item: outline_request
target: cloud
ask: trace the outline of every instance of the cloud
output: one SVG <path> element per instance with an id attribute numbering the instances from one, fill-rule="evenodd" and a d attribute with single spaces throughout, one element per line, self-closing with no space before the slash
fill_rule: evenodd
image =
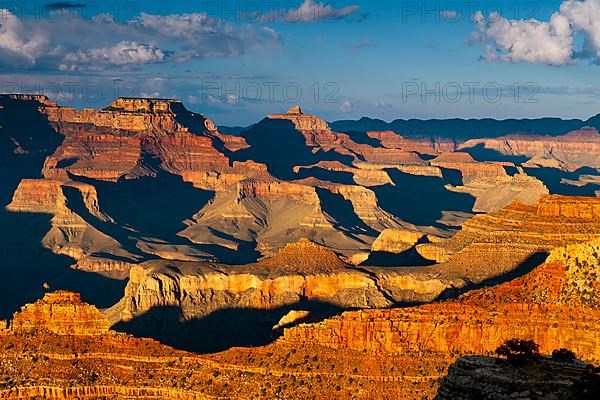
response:
<path id="1" fill-rule="evenodd" d="M 483 59 L 490 61 L 513 62 L 522 62 L 560 66 L 575 63 L 579 57 L 591 59 L 593 63 L 600 63 L 600 0 L 566 0 L 560 5 L 560 9 L 552 14 L 549 21 L 540 21 L 535 19 L 519 20 L 510 20 L 492 12 L 487 18 L 480 12 L 475 13 L 475 20 L 478 30 L 472 34 L 474 39 L 482 44 L 484 51 Z M 579 50 L 575 49 L 575 38 L 579 33 L 584 36 L 583 47 Z"/>
<path id="2" fill-rule="evenodd" d="M 74 71 L 78 70 L 99 71 L 103 70 L 107 66 L 117 66 L 140 65 L 163 62 L 169 58 L 170 54 L 158 48 L 149 45 L 132 42 L 122 41 L 114 46 L 103 48 L 97 48 L 86 50 L 81 50 L 66 54 L 63 59 L 64 63 L 59 66 L 59 69 L 63 71 Z"/>
<path id="3" fill-rule="evenodd" d="M 352 104 L 350 100 L 345 100 L 342 104 L 340 108 L 342 112 L 347 113 L 351 111 L 352 109 Z"/>
<path id="4" fill-rule="evenodd" d="M 47 41 L 45 37 L 33 27 L 26 27 L 19 18 L 6 9 L 0 9 L 0 63 L 14 67 L 27 67 L 35 65 L 37 58 L 44 52 L 47 45 Z"/>
<path id="5" fill-rule="evenodd" d="M 597 58 L 600 57 L 600 2 L 596 0 L 577 1 L 569 0 L 562 3 L 560 7 L 560 13 L 570 20 L 573 29 L 584 34 L 583 52 L 580 56 Z"/>
<path id="6" fill-rule="evenodd" d="M 190 42 L 195 42 L 198 35 L 226 33 L 233 33 L 233 29 L 223 21 L 211 17 L 206 14 L 200 13 L 165 15 L 153 15 L 145 13 L 141 13 L 139 18 L 131 22 L 134 25 L 148 29 L 165 36 L 184 40 Z"/>
<path id="7" fill-rule="evenodd" d="M 484 59 L 488 61 L 523 62 L 557 65 L 563 65 L 570 62 L 573 51 L 573 36 L 568 19 L 558 13 L 554 13 L 549 22 L 542 22 L 535 20 L 508 20 L 493 12 L 487 19 L 480 11 L 475 14 L 475 20 L 482 35 L 481 39 L 486 42 Z"/>
<path id="8" fill-rule="evenodd" d="M 355 5 L 338 8 L 333 4 L 328 4 L 312 0 L 306 0 L 297 8 L 289 8 L 278 10 L 272 10 L 269 14 L 262 17 L 260 21 L 265 22 L 283 21 L 286 22 L 318 22 L 332 20 L 341 20 L 357 12 L 361 8 Z M 359 23 L 368 17 L 368 14 L 359 15 Z"/>
<path id="9" fill-rule="evenodd" d="M 11 68 L 32 68 L 50 70 L 99 70 L 103 68 L 125 68 L 161 62 L 184 62 L 191 59 L 200 59 L 212 57 L 234 57 L 246 53 L 250 48 L 280 44 L 279 34 L 272 28 L 245 25 L 237 26 L 201 13 L 165 15 L 154 15 L 143 13 L 136 17 L 125 21 L 117 21 L 109 15 L 101 14 L 91 18 L 84 18 L 76 13 L 64 18 L 49 19 L 20 19 L 9 11 L 0 9 L 0 67 Z"/>

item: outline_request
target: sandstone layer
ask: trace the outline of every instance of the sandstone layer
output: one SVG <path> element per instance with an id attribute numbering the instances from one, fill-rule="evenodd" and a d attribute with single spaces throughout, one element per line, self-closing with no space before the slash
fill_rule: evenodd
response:
<path id="1" fill-rule="evenodd" d="M 472 291 L 457 300 L 430 304 L 412 308 L 350 312 L 318 324 L 303 325 L 285 330 L 283 341 L 377 353 L 381 352 L 399 354 L 405 351 L 420 351 L 457 354 L 491 354 L 503 342 L 512 338 L 530 339 L 539 344 L 541 353 L 548 354 L 555 349 L 563 347 L 573 350 L 579 359 L 597 364 L 600 360 L 600 337 L 597 329 L 600 325 L 600 309 L 595 295 L 600 287 L 600 278 L 597 273 L 599 265 L 600 241 L 596 241 L 555 249 L 544 264 L 522 277 L 495 287 Z"/>
<path id="2" fill-rule="evenodd" d="M 549 194 L 549 190 L 541 181 L 534 177 L 527 175 L 519 166 L 519 172 L 512 176 L 507 175 L 499 176 L 475 178 L 466 185 L 452 188 L 453 191 L 471 194 L 476 200 L 472 210 L 475 212 L 495 212 L 509 205 L 514 201 L 529 205 L 535 205 L 544 196 Z"/>
<path id="3" fill-rule="evenodd" d="M 3 351 L 0 360 L 0 397 L 8 399 L 23 399 L 39 397 L 60 400 L 107 397 L 122 398 L 214 399 L 223 397 L 235 399 L 276 398 L 298 399 L 313 398 L 318 399 L 343 398 L 371 399 L 405 395 L 415 383 L 420 382 L 416 368 L 410 366 L 394 367 L 402 363 L 400 358 L 390 357 L 385 360 L 365 363 L 364 355 L 348 353 L 342 359 L 334 352 L 325 351 L 311 353 L 301 348 L 275 347 L 260 349 L 234 349 L 214 355 L 204 356 L 173 349 L 155 341 L 104 330 L 99 334 L 75 336 L 63 328 L 58 329 L 59 335 L 45 328 L 47 324 L 36 323 L 26 332 L 16 330 L 0 332 L 0 347 Z M 55 325 L 82 326 L 82 321 L 96 320 L 87 313 L 66 314 Z M 74 293 L 61 293 L 61 307 L 92 307 L 81 304 Z M 39 322 L 49 316 L 39 314 Z"/>
<path id="4" fill-rule="evenodd" d="M 457 152 L 453 142 L 408 139 L 389 132 L 363 134 L 334 132 L 326 122 L 295 107 L 285 113 L 271 115 L 237 136 L 223 135 L 207 116 L 188 111 L 178 100 L 119 98 L 102 110 L 61 108 L 42 96 L 3 96 L 2 101 L 14 108 L 35 106 L 40 118 L 62 137 L 62 144 L 44 161 L 43 179 L 24 181 L 15 194 L 9 210 L 16 212 L 54 213 L 52 229 L 43 244 L 56 253 L 70 256 L 78 261 L 77 268 L 105 272 L 113 264 L 121 276 L 129 263 L 157 257 L 183 261 L 215 260 L 230 263 L 245 263 L 275 254 L 287 244 L 305 237 L 344 255 L 349 259 L 363 259 L 380 232 L 386 229 L 402 229 L 448 237 L 474 211 L 497 210 L 516 198 L 528 204 L 544 193 L 544 187 L 533 178 L 507 175 L 510 163 L 476 161 L 466 152 Z M 420 200 L 408 199 L 406 205 L 401 204 L 407 196 L 422 197 L 433 204 L 428 219 L 405 211 L 419 206 Z M 498 190 L 502 191 L 502 201 L 491 199 Z M 420 186 L 416 179 L 425 179 Z"/>
<path id="5" fill-rule="evenodd" d="M 477 215 L 465 223 L 457 234 L 451 238 L 437 243 L 420 244 L 415 248 L 423 257 L 441 262 L 440 267 L 444 266 L 446 271 L 460 271 L 475 281 L 481 280 L 483 276 L 481 272 L 486 270 L 489 276 L 502 271 L 507 272 L 520 265 L 525 266 L 529 260 L 537 259 L 557 247 L 579 242 L 588 241 L 599 237 L 600 224 L 588 215 L 599 199 L 587 197 L 545 196 L 541 198 L 537 206 L 528 206 L 516 202 L 498 212 Z M 562 215 L 562 208 L 573 213 L 583 212 L 587 217 L 573 219 Z"/>
<path id="6" fill-rule="evenodd" d="M 274 310 L 289 307 L 313 308 L 310 303 L 325 304 L 343 309 L 354 308 L 381 308 L 407 301 L 429 301 L 443 291 L 452 287 L 466 285 L 461 279 L 452 280 L 431 274 L 407 273 L 397 269 L 377 272 L 362 268 L 358 269 L 344 262 L 334 253 L 307 240 L 288 245 L 274 256 L 246 266 L 227 266 L 218 264 L 151 261 L 132 268 L 123 299 L 108 312 L 114 322 L 130 320 L 156 308 L 173 307 L 180 311 L 185 319 L 199 318 L 223 309 L 245 309 Z"/>
<path id="7" fill-rule="evenodd" d="M 79 294 L 63 291 L 59 291 L 47 294 L 40 301 L 24 306 L 21 311 L 15 314 L 11 322 L 10 331 L 19 334 L 36 332 L 45 330 L 57 335 L 91 336 L 108 334 L 110 324 L 108 319 L 94 307 L 81 301 Z"/>
<path id="8" fill-rule="evenodd" d="M 582 167 L 591 167 L 596 169 L 600 167 L 600 134 L 594 129 L 580 129 L 558 137 L 514 135 L 491 139 L 479 139 L 469 140 L 459 146 L 460 149 L 467 149 L 479 146 L 508 156 L 525 156 L 535 160 L 542 165 L 554 165 L 565 170 L 572 171 Z"/>

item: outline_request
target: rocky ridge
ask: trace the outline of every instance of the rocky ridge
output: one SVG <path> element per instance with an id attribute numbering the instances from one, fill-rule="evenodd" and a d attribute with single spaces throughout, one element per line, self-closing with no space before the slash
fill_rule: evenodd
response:
<path id="1" fill-rule="evenodd" d="M 124 298 L 111 311 L 111 320 L 115 322 L 135 319 L 153 309 L 169 307 L 179 311 L 186 320 L 203 318 L 221 309 L 236 310 L 253 309 L 277 311 L 273 316 L 274 325 L 290 307 L 297 310 L 311 310 L 311 303 L 329 304 L 340 309 L 359 308 L 367 309 L 388 307 L 400 304 L 424 303 L 443 298 L 450 298 L 479 285 L 490 285 L 518 275 L 542 262 L 548 252 L 557 247 L 589 240 L 600 237 L 598 226 L 594 221 L 582 221 L 565 224 L 561 216 L 552 217 L 538 216 L 538 208 L 544 208 L 545 200 L 537 207 L 514 204 L 497 213 L 477 216 L 465 224 L 463 230 L 449 240 L 409 231 L 386 230 L 376 242 L 373 253 L 401 254 L 413 249 L 424 256 L 441 258 L 439 264 L 421 267 L 355 267 L 346 263 L 336 254 L 307 240 L 288 245 L 275 255 L 250 265 L 232 267 L 214 263 L 152 261 L 133 268 Z M 574 200 L 568 198 L 560 198 L 566 204 Z M 548 202 L 557 201 L 556 197 L 548 197 Z M 473 316 L 468 312 L 464 312 L 465 319 Z"/>
<path id="2" fill-rule="evenodd" d="M 466 356 L 459 359 L 450 367 L 448 375 L 444 378 L 436 398 L 438 400 L 463 399 L 468 400 L 491 399 L 529 399 L 533 398 L 575 400 L 595 398 L 594 392 L 600 388 L 600 378 L 589 371 L 585 363 L 576 360 L 572 361 L 556 361 L 546 357 L 524 366 L 516 367 L 503 360 L 487 357 Z"/>
<path id="3" fill-rule="evenodd" d="M 186 319 L 200 318 L 221 309 L 250 309 L 271 310 L 289 307 L 311 307 L 309 303 L 320 303 L 342 308 L 373 308 L 388 307 L 400 302 L 421 298 L 422 302 L 431 299 L 445 289 L 465 282 L 449 280 L 429 274 L 403 274 L 399 271 L 378 274 L 364 269 L 357 269 L 343 261 L 334 253 L 305 239 L 295 243 L 289 244 L 277 254 L 253 264 L 233 267 L 215 264 L 151 261 L 132 268 L 123 299 L 107 313 L 113 317 L 113 322 L 130 320 L 158 307 L 176 307 Z"/>
<path id="4" fill-rule="evenodd" d="M 460 150 L 479 146 L 509 156 L 523 156 L 530 157 L 530 164 L 553 165 L 570 172 L 582 167 L 591 167 L 596 169 L 600 167 L 600 135 L 597 130 L 592 128 L 576 130 L 558 137 L 514 135 L 491 139 L 478 139 L 468 140 L 459 146 Z"/>
<path id="5" fill-rule="evenodd" d="M 402 220 L 391 200 L 403 186 L 398 177 L 424 176 L 440 180 L 429 184 L 441 185 L 448 170 L 461 171 L 465 185 L 475 174 L 485 174 L 491 180 L 502 179 L 506 194 L 501 205 L 482 200 L 485 206 L 476 209 L 498 209 L 513 198 L 530 199 L 524 193 L 536 185 L 535 180 L 510 180 L 500 163 L 477 163 L 466 155 L 440 155 L 441 151 L 454 151 L 454 144 L 405 139 L 392 133 L 367 135 L 360 140 L 350 134 L 334 131 L 320 118 L 303 113 L 298 106 L 285 113 L 271 115 L 239 136 L 225 135 L 204 115 L 191 112 L 178 100 L 119 98 L 102 110 L 78 110 L 59 106 L 42 96 L 4 95 L 0 101 L 11 108 L 33 107 L 63 139 L 61 144 L 45 161 L 42 173 L 48 183 L 25 182 L 14 197 L 10 210 L 18 212 L 49 212 L 38 205 L 26 204 L 38 196 L 51 198 L 58 184 L 75 196 L 71 188 L 80 193 L 53 212 L 53 230 L 44 244 L 53 251 L 74 257 L 82 268 L 108 269 L 118 259 L 128 263 L 156 257 L 186 261 L 215 260 L 229 262 L 250 262 L 262 256 L 273 255 L 287 244 L 306 237 L 345 255 L 349 260 L 368 251 L 379 232 L 385 229 L 405 229 L 445 236 L 450 235 L 458 224 L 457 219 L 445 226 L 443 220 L 418 223 Z M 163 220 L 174 229 L 167 235 L 144 231 L 144 221 L 138 219 L 141 226 L 131 226 L 128 216 L 142 211 L 132 200 L 146 191 L 155 197 L 146 197 L 148 214 L 165 201 L 153 188 L 168 184 L 169 192 L 178 193 L 177 199 L 184 203 L 186 214 L 174 212 L 174 220 Z M 130 201 L 118 201 L 117 186 L 131 192 Z M 482 184 L 462 191 L 478 197 L 482 195 Z M 73 210 L 82 201 L 87 210 Z M 454 189 L 439 187 L 439 195 Z M 108 258 L 105 263 L 97 264 L 100 256 Z M 424 155 L 439 155 L 432 162 Z M 469 215 L 461 210 L 461 221 Z M 462 199 L 468 204 L 468 195 Z"/>
<path id="6" fill-rule="evenodd" d="M 81 301 L 79 294 L 65 291 L 58 291 L 47 294 L 40 300 L 32 304 L 25 305 L 20 312 L 16 312 L 10 324 L 9 331 L 16 334 L 22 334 L 40 331 L 48 331 L 57 335 L 91 336 L 108 334 L 110 326 L 108 319 L 94 307 Z"/>
<path id="7" fill-rule="evenodd" d="M 79 313 L 68 313 L 54 322 L 57 333 L 46 329 L 48 314 L 35 313 L 36 323 L 27 331 L 0 331 L 0 347 L 3 351 L 0 360 L 0 397 L 10 399 L 37 397 L 65 400 L 102 397 L 131 398 L 212 399 L 227 397 L 241 399 L 285 397 L 291 399 L 313 397 L 317 399 L 338 398 L 369 399 L 384 393 L 402 394 L 419 379 L 411 376 L 417 371 L 407 366 L 398 371 L 391 367 L 401 360 L 393 357 L 382 365 L 360 362 L 362 355 L 346 353 L 347 360 L 341 361 L 338 354 L 331 352 L 309 353 L 301 349 L 278 347 L 267 350 L 238 348 L 212 355 L 199 355 L 174 349 L 149 339 L 137 338 L 112 331 L 74 336 L 66 327 L 82 326 L 83 322 L 96 319 L 80 311 L 87 307 L 99 314 L 92 306 L 82 304 L 76 294 L 61 292 L 47 295 L 47 301 L 42 300 L 36 304 L 54 302 L 52 306 L 79 309 Z M 26 305 L 24 311 L 39 307 L 34 305 Z M 359 367 L 351 369 L 347 361 Z"/>
<path id="8" fill-rule="evenodd" d="M 498 286 L 469 292 L 457 300 L 423 305 L 418 307 L 384 310 L 366 310 L 346 313 L 318 324 L 299 326 L 285 330 L 283 341 L 359 351 L 393 353 L 397 354 L 407 351 L 420 351 L 449 353 L 462 355 L 473 354 L 490 354 L 504 341 L 515 337 L 532 340 L 539 344 L 541 352 L 547 354 L 560 347 L 572 349 L 579 358 L 587 362 L 598 363 L 600 359 L 600 339 L 596 328 L 600 322 L 600 311 L 593 297 L 600 283 L 598 273 L 598 258 L 592 257 L 599 252 L 600 240 L 553 250 L 546 263 L 524 276 Z"/>

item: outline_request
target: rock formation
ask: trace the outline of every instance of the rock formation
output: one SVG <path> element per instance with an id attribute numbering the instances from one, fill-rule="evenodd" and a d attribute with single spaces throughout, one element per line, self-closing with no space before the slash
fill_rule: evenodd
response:
<path id="1" fill-rule="evenodd" d="M 600 389 L 600 377 L 594 374 L 581 361 L 555 361 L 547 357 L 541 359 L 524 366 L 517 367 L 503 360 L 487 357 L 468 356 L 459 359 L 452 365 L 439 390 L 436 400 L 464 399 L 468 400 L 491 399 L 528 399 L 533 398 L 575 400 L 582 399 L 591 399 L 595 396 L 594 392 Z"/>
<path id="2" fill-rule="evenodd" d="M 11 202 L 6 208 L 9 212 L 44 213 L 52 215 L 50 231 L 44 236 L 43 245 L 57 254 L 67 255 L 75 259 L 80 260 L 94 253 L 110 253 L 123 257 L 131 257 L 131 254 L 124 250 L 119 242 L 95 228 L 78 214 L 69 208 L 65 190 L 73 190 L 84 206 L 86 212 L 105 222 L 109 218 L 100 211 L 97 194 L 94 187 L 84 183 L 68 181 L 64 182 L 47 179 L 24 179 L 20 183 L 15 192 Z"/>
<path id="3" fill-rule="evenodd" d="M 419 244 L 415 249 L 425 258 L 440 262 L 445 271 L 457 271 L 475 281 L 480 281 L 482 277 L 481 272 L 485 270 L 488 276 L 507 272 L 526 263 L 529 258 L 537 258 L 557 247 L 579 242 L 592 240 L 599 237 L 600 225 L 592 219 L 577 219 L 567 220 L 556 212 L 552 215 L 547 211 L 549 207 L 556 211 L 556 203 L 567 209 L 575 210 L 581 207 L 588 210 L 598 200 L 594 198 L 555 196 L 544 196 L 537 206 L 527 206 L 516 202 L 495 213 L 477 215 L 463 225 L 460 231 L 452 238 L 435 243 Z"/>
<path id="4" fill-rule="evenodd" d="M 420 381 L 417 368 L 402 363 L 399 357 L 389 357 L 381 362 L 358 353 L 346 352 L 344 361 L 339 358 L 339 354 L 324 350 L 317 353 L 300 348 L 273 346 L 262 348 L 238 348 L 211 355 L 200 355 L 174 349 L 149 339 L 139 338 L 110 331 L 104 334 L 75 336 L 64 329 L 58 330 L 67 334 L 57 334 L 45 329 L 39 329 L 34 332 L 0 331 L 0 346 L 3 355 L 0 359 L 0 398 L 17 399 L 41 397 L 53 400 L 72 400 L 84 398 L 141 398 L 202 399 L 222 397 L 234 399 L 263 398 L 283 398 L 297 400 L 304 398 L 326 399 L 337 398 L 371 399 L 386 395 L 405 398 L 415 390 L 415 383 Z M 78 306 L 77 296 L 65 296 L 62 301 L 73 306 Z M 73 326 L 80 324 L 66 318 L 55 322 Z M 425 379 L 423 384 L 429 386 L 430 379 Z M 435 388 L 431 388 L 426 392 L 432 395 Z M 68 314 L 74 319 L 81 315 Z"/>
<path id="5" fill-rule="evenodd" d="M 287 113 L 281 114 L 273 114 L 268 116 L 269 119 L 276 120 L 280 119 L 283 120 L 288 120 L 293 122 L 297 130 L 308 132 L 325 132 L 330 133 L 331 131 L 327 123 L 321 119 L 310 115 L 304 114 L 299 106 L 295 106 L 288 110 Z"/>
<path id="6" fill-rule="evenodd" d="M 588 197 L 574 197 L 550 196 L 543 199 L 538 208 L 537 216 L 551 218 L 558 218 L 575 223 L 580 221 L 593 222 L 600 222 L 600 199 Z"/>
<path id="7" fill-rule="evenodd" d="M 570 347 L 584 361 L 598 362 L 598 266 L 599 242 L 580 244 L 600 237 L 600 199 L 546 195 L 557 182 L 514 165 L 530 157 L 529 164 L 571 170 L 582 165 L 595 166 L 597 133 L 586 130 L 558 138 L 515 137 L 458 146 L 452 141 L 406 138 L 391 132 L 335 132 L 326 122 L 295 107 L 283 114 L 274 114 L 236 136 L 222 134 L 207 117 L 189 111 L 177 100 L 120 98 L 101 110 L 63 108 L 41 96 L 0 95 L 0 149 L 7 160 L 31 164 L 31 172 L 10 174 L 9 185 L 3 185 L 2 221 L 30 220 L 40 226 L 44 219 L 26 213 L 49 214 L 50 228 L 35 239 L 56 254 L 69 255 L 74 261 L 52 263 L 72 276 L 68 283 L 56 278 L 50 286 L 96 282 L 99 274 L 129 280 L 122 300 L 102 313 L 70 292 L 54 292 L 18 312 L 11 323 L 0 323 L 0 398 L 150 397 L 175 398 L 433 398 L 439 379 L 460 354 L 490 354 L 501 341 L 513 337 L 532 338 L 547 352 L 559 347 Z M 596 181 L 588 170 L 567 175 L 559 183 L 578 193 Z M 151 336 L 173 345 L 214 354 L 199 356 L 108 330 L 110 323 L 119 331 Z M 377 253 L 425 266 L 397 262 L 386 268 L 364 261 Z M 268 345 L 285 327 L 284 338 Z"/>
<path id="8" fill-rule="evenodd" d="M 253 255 L 237 259 L 229 250 L 253 247 L 258 255 L 273 255 L 286 244 L 307 237 L 351 257 L 367 251 L 380 230 L 391 228 L 420 229 L 399 219 L 381 205 L 373 187 L 394 184 L 385 168 L 392 168 L 408 173 L 443 177 L 438 167 L 431 166 L 412 150 L 379 147 L 356 142 L 347 134 L 331 131 L 325 121 L 304 113 L 297 107 L 284 114 L 271 115 L 243 137 L 223 135 L 212 122 L 203 115 L 191 113 L 177 100 L 120 98 L 102 110 L 63 108 L 41 96 L 17 96 L 8 98 L 12 103 L 30 102 L 53 128 L 63 136 L 62 144 L 45 161 L 42 173 L 46 180 L 24 181 L 16 192 L 9 209 L 15 212 L 53 212 L 53 228 L 44 244 L 55 252 L 71 256 L 77 260 L 108 256 L 105 267 L 124 257 L 127 262 L 156 256 L 184 260 L 218 259 L 229 262 L 247 262 Z M 197 209 L 170 224 L 179 224 L 180 230 L 170 236 L 138 231 L 109 211 L 122 205 L 114 205 L 109 182 L 116 186 L 141 187 L 141 180 L 150 187 L 153 179 L 161 182 L 167 179 L 182 179 L 177 188 L 183 190 L 187 181 L 214 198 L 207 203 L 198 202 Z M 262 147 L 271 127 L 283 145 L 281 153 L 291 165 L 290 176 L 273 176 L 269 150 Z M 66 199 L 65 189 L 78 191 L 87 211 L 74 210 L 80 199 Z M 285 135 L 300 135 L 305 139 L 298 148 L 289 147 Z M 292 131 L 285 127 L 268 123 L 292 121 Z M 339 209 L 338 204 L 349 203 L 352 210 Z M 174 234 L 189 240 L 172 239 Z M 303 165 L 305 156 L 313 162 Z M 93 265 L 84 261 L 80 265 Z M 349 174 L 353 181 L 346 181 Z"/>
<path id="9" fill-rule="evenodd" d="M 71 256 L 82 266 L 104 270 L 113 265 L 123 271 L 128 263 L 155 257 L 188 261 L 215 260 L 235 263 L 254 261 L 259 257 L 272 255 L 289 243 L 306 237 L 351 259 L 363 257 L 382 230 L 401 229 L 447 236 L 468 217 L 470 211 L 495 211 L 515 199 L 531 204 L 547 190 L 534 178 L 519 174 L 512 176 L 506 173 L 507 163 L 477 162 L 467 153 L 455 151 L 455 143 L 406 139 L 390 132 L 372 133 L 361 140 L 349 134 L 332 131 L 326 122 L 295 107 L 284 113 L 270 116 L 239 136 L 223 135 L 207 117 L 189 111 L 177 100 L 120 98 L 102 110 L 62 108 L 43 97 L 15 96 L 5 101 L 33 104 L 63 138 L 62 144 L 45 160 L 43 174 L 47 181 L 24 181 L 15 194 L 9 209 L 16 212 L 53 212 L 53 228 L 43 243 L 54 252 Z M 174 229 L 170 232 L 149 232 L 131 224 L 127 217 L 140 209 L 131 202 L 131 210 L 125 210 L 122 202 L 113 199 L 117 187 L 148 189 L 169 180 L 176 199 L 189 204 L 186 213 L 173 220 L 160 220 Z M 439 210 L 441 218 L 427 226 L 407 222 L 395 214 L 401 207 L 390 200 L 403 194 L 404 187 L 396 175 L 429 177 L 427 185 L 440 186 L 435 195 L 457 192 L 468 194 L 461 199 L 470 208 L 469 196 L 477 198 L 473 209 Z M 451 186 L 446 176 L 452 170 L 460 174 L 463 187 L 453 180 Z M 156 194 L 145 208 L 153 212 L 154 201 L 167 202 Z M 191 196 L 204 198 L 193 210 Z M 438 156 L 429 162 L 421 154 Z M 74 210 L 81 200 L 86 209 Z M 424 245 L 421 249 L 424 255 L 430 248 Z M 101 254 L 107 262 L 97 262 Z M 125 265 L 114 263 L 124 258 Z M 445 255 L 433 259 L 443 261 Z M 187 187 L 190 182 L 197 191 Z M 431 249 L 433 255 L 441 252 Z"/>
<path id="10" fill-rule="evenodd" d="M 426 267 L 411 268 L 403 267 L 368 267 L 352 268 L 332 252 L 305 240 L 285 246 L 279 253 L 254 264 L 232 267 L 211 263 L 151 261 L 132 269 L 125 297 L 111 312 L 114 321 L 127 321 L 142 315 L 155 308 L 170 307 L 180 311 L 186 319 L 202 318 L 221 309 L 236 310 L 249 309 L 272 310 L 294 307 L 297 311 L 302 302 L 317 302 L 331 304 L 341 309 L 385 307 L 405 303 L 424 303 L 440 298 L 451 298 L 474 286 L 502 281 L 542 262 L 546 253 L 556 247 L 600 237 L 598 226 L 594 221 L 582 221 L 565 224 L 562 218 L 538 217 L 538 207 L 514 204 L 497 213 L 475 216 L 454 238 L 442 239 L 412 231 L 386 230 L 376 242 L 373 253 L 398 254 L 414 248 L 422 257 L 435 260 L 438 264 Z M 473 309 L 473 316 L 465 310 L 464 318 L 471 318 L 480 311 Z M 553 196 L 542 200 L 539 207 L 543 208 L 546 201 L 555 201 Z M 272 327 L 283 315 L 276 314 Z M 570 202 L 570 198 L 561 198 L 564 203 Z"/>
<path id="11" fill-rule="evenodd" d="M 543 165 L 549 162 L 558 167 L 566 170 L 572 171 L 585 166 L 595 168 L 600 168 L 600 134 L 594 128 L 577 130 L 558 137 L 523 135 L 514 135 L 492 139 L 479 139 L 469 140 L 459 146 L 460 149 L 467 149 L 477 147 L 482 147 L 509 156 L 525 156 Z"/>
<path id="12" fill-rule="evenodd" d="M 81 301 L 79 294 L 65 291 L 58 291 L 44 295 L 43 299 L 25 306 L 18 312 L 14 316 L 9 329 L 16 334 L 29 333 L 46 330 L 57 335 L 91 336 L 108 334 L 110 326 L 108 319 L 99 311 L 95 307 Z"/>
<path id="13" fill-rule="evenodd" d="M 453 191 L 471 194 L 476 200 L 472 210 L 475 212 L 495 212 L 507 206 L 515 200 L 523 204 L 530 205 L 535 205 L 544 196 L 549 194 L 549 190 L 541 181 L 534 177 L 527 175 L 519 166 L 519 173 L 512 176 L 504 175 L 503 176 L 474 178 L 467 185 L 452 188 Z"/>
<path id="14" fill-rule="evenodd" d="M 448 140 L 422 139 L 417 138 L 413 139 L 408 139 L 392 131 L 382 131 L 380 132 L 368 132 L 366 133 L 368 137 L 379 140 L 384 147 L 389 148 L 407 151 L 413 151 L 422 154 L 436 155 L 442 153 L 455 151 L 458 145 L 453 141 Z"/>
<path id="15" fill-rule="evenodd" d="M 124 176 L 141 176 L 155 174 L 154 166 L 146 164 L 147 157 L 157 157 L 160 161 L 160 167 L 166 171 L 181 176 L 198 187 L 213 190 L 229 185 L 251 174 L 255 165 L 234 164 L 221 152 L 214 147 L 213 140 L 228 148 L 241 148 L 245 146 L 240 138 L 230 138 L 219 133 L 215 124 L 204 116 L 188 112 L 181 102 L 173 100 L 119 98 L 102 111 L 87 109 L 80 111 L 52 106 L 40 107 L 50 120 L 65 137 L 63 144 L 46 162 L 44 173 L 47 178 L 66 179 L 68 174 L 95 179 L 115 181 Z M 255 173 L 262 173 L 259 167 Z"/>
<path id="16" fill-rule="evenodd" d="M 480 179 L 484 177 L 490 177 L 495 178 L 507 176 L 504 165 L 492 162 L 478 162 L 469 154 L 465 152 L 460 152 L 447 153 L 443 153 L 439 155 L 430 162 L 430 165 L 450 170 L 455 170 L 460 172 L 462 176 L 462 183 L 466 185 L 476 179 Z"/>
<path id="17" fill-rule="evenodd" d="M 417 244 L 424 236 L 422 233 L 418 232 L 393 229 L 385 229 L 381 233 L 372 245 L 371 251 L 376 252 L 382 252 L 399 254 Z"/>
<path id="18" fill-rule="evenodd" d="M 600 359 L 600 339 L 595 328 L 600 324 L 600 309 L 594 295 L 600 287 L 600 278 L 597 273 L 600 250 L 600 240 L 555 249 L 546 262 L 525 276 L 495 287 L 472 291 L 457 300 L 401 309 L 379 310 L 366 310 L 347 313 L 315 325 L 302 325 L 284 331 L 284 341 L 325 346 L 337 349 L 348 349 L 378 353 L 382 352 L 399 354 L 406 351 L 421 351 L 457 354 L 490 354 L 504 341 L 513 338 L 530 339 L 539 344 L 541 352 L 547 354 L 558 348 L 571 348 L 578 357 L 587 362 L 599 363 Z"/>
<path id="19" fill-rule="evenodd" d="M 325 302 L 343 307 L 380 307 L 392 304 L 370 275 L 354 269 L 340 260 L 334 253 L 307 240 L 289 244 L 276 255 L 254 264 L 232 267 L 214 264 L 150 262 L 132 269 L 124 297 L 114 309 L 122 320 L 129 320 L 156 307 L 178 307 L 187 319 L 202 317 L 222 308 L 239 309 L 248 308 L 268 310 L 311 301 Z"/>

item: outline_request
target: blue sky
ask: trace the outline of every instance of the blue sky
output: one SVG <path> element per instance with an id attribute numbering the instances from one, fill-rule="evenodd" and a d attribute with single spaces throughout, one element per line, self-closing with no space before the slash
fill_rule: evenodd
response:
<path id="1" fill-rule="evenodd" d="M 510 117 L 558 116 L 568 118 L 586 118 L 600 112 L 599 60 L 600 50 L 600 5 L 599 0 L 459 2 L 435 1 L 298 0 L 294 1 L 100 1 L 75 3 L 27 2 L 0 2 L 0 74 L 3 91 L 42 91 L 64 105 L 102 107 L 117 95 L 171 97 L 182 99 L 190 109 L 206 114 L 219 124 L 246 125 L 296 104 L 328 120 L 353 119 L 367 116 L 390 120 L 397 118 Z"/>

